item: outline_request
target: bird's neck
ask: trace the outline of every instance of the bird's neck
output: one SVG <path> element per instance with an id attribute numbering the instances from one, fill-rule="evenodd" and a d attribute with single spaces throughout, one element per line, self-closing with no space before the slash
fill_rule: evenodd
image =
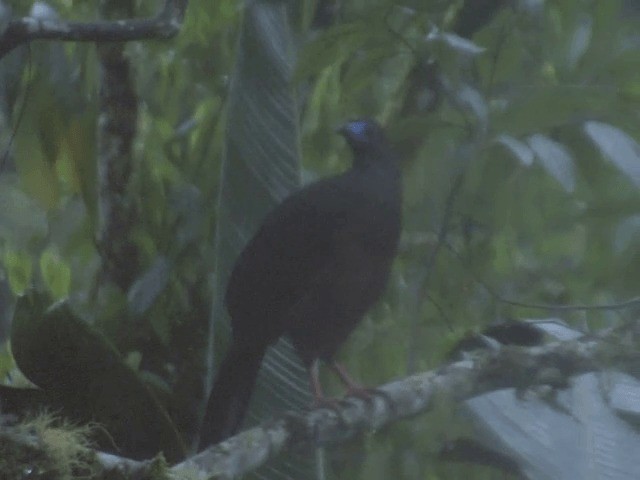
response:
<path id="1" fill-rule="evenodd" d="M 393 152 L 386 150 L 374 150 L 372 151 L 365 150 L 361 151 L 355 152 L 352 166 L 354 170 L 362 172 L 370 172 L 372 173 L 378 171 L 383 172 L 396 171 L 398 170 L 397 161 Z"/>
<path id="2" fill-rule="evenodd" d="M 372 196 L 380 196 L 383 203 L 387 203 L 391 199 L 395 203 L 399 203 L 401 195 L 401 175 L 397 159 L 392 151 L 386 151 L 384 152 L 367 152 L 362 155 L 354 154 L 352 169 L 346 175 L 356 180 L 355 183 L 364 187 L 370 196 L 374 192 L 378 192 Z"/>

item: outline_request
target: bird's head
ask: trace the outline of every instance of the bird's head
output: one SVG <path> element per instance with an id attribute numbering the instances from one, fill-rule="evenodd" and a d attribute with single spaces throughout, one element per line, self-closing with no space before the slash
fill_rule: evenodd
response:
<path id="1" fill-rule="evenodd" d="M 373 119 L 364 118 L 350 121 L 343 125 L 337 130 L 345 139 L 356 155 L 388 147 L 382 127 Z"/>

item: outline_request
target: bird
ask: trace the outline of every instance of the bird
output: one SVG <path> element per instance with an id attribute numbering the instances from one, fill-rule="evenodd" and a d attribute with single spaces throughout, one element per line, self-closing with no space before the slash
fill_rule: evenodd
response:
<path id="1" fill-rule="evenodd" d="M 359 393 L 360 387 L 334 359 L 335 354 L 366 313 L 384 292 L 397 251 L 401 228 L 402 183 L 398 159 L 386 137 L 384 130 L 374 119 L 360 118 L 346 123 L 337 131 L 345 138 L 353 156 L 350 168 L 340 174 L 311 183 L 291 195 L 271 211 L 240 254 L 230 274 L 224 300 L 231 322 L 231 343 L 221 363 L 208 400 L 200 432 L 199 451 L 220 442 L 236 433 L 243 421 L 262 360 L 268 347 L 286 335 L 309 372 L 311 388 L 318 403 L 324 399 L 318 378 L 318 364 L 325 361 L 352 393 Z"/>

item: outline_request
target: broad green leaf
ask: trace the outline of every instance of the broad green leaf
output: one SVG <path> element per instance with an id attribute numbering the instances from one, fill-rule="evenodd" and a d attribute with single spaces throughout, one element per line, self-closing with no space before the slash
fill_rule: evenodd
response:
<path id="1" fill-rule="evenodd" d="M 31 258 L 26 252 L 17 250 L 6 249 L 2 257 L 2 261 L 5 272 L 6 271 L 11 289 L 17 295 L 21 294 L 31 285 L 32 271 L 32 262 Z"/>
<path id="2" fill-rule="evenodd" d="M 554 127 L 565 125 L 573 119 L 583 115 L 607 111 L 616 100 L 615 93 L 612 89 L 588 85 L 530 85 L 526 83 L 519 83 L 519 91 L 511 92 L 504 97 L 505 107 L 492 111 L 492 128 L 501 133 L 507 133 L 517 136 L 530 134 L 537 131 L 546 131 Z M 501 106 L 501 101 L 495 103 Z"/>
<path id="3" fill-rule="evenodd" d="M 299 60 L 296 65 L 295 78 L 303 78 L 320 72 L 326 67 L 334 64 L 346 56 L 354 52 L 360 48 L 370 34 L 364 21 L 357 23 L 351 23 L 334 27 L 330 30 L 305 46 L 299 56 Z"/>
<path id="4" fill-rule="evenodd" d="M 0 238 L 7 240 L 16 245 L 22 245 L 26 244 L 35 238 L 43 237 L 47 232 L 47 219 L 45 213 L 40 207 L 37 202 L 26 194 L 19 187 L 16 175 L 5 175 L 0 180 L 0 215 Z"/>
<path id="5" fill-rule="evenodd" d="M 487 447 L 512 459 L 526 478 L 564 480 L 595 478 L 607 478 L 621 480 L 640 478 L 640 466 L 637 459 L 639 453 L 640 437 L 635 426 L 638 416 L 638 397 L 640 393 L 640 383 L 636 378 L 617 372 L 598 373 L 591 372 L 574 376 L 566 387 L 556 390 L 552 398 L 533 394 L 523 396 L 515 387 L 479 395 L 463 403 L 463 410 L 471 416 L 476 439 Z M 580 337 L 585 333 L 549 319 L 530 322 L 554 340 L 568 340 Z M 612 354 L 616 347 L 611 345 Z"/>
<path id="6" fill-rule="evenodd" d="M 637 186 L 640 187 L 640 145 L 631 137 L 623 131 L 611 125 L 595 121 L 591 121 L 584 124 L 584 130 L 590 138 L 596 145 L 602 154 L 607 158 Z"/>
<path id="7" fill-rule="evenodd" d="M 71 280 L 71 271 L 69 266 L 51 249 L 47 249 L 42 254 L 40 258 L 40 271 L 44 282 L 54 299 L 58 300 L 66 297 L 69 293 L 69 288 Z"/>
<path id="8" fill-rule="evenodd" d="M 70 174 L 77 183 L 82 197 L 93 220 L 95 215 L 97 198 L 96 189 L 97 178 L 95 148 L 96 136 L 95 121 L 92 115 L 93 111 L 81 116 L 77 115 L 70 120 L 66 134 L 65 149 L 69 164 Z"/>
<path id="9" fill-rule="evenodd" d="M 12 325 L 11 338 L 12 353 L 21 372 L 63 408 L 64 415 L 81 422 L 96 422 L 102 425 L 110 438 L 104 437 L 99 428 L 95 430 L 102 448 L 113 449 L 113 441 L 122 454 L 136 458 L 150 458 L 162 450 L 169 461 L 177 461 L 185 457 L 186 448 L 164 408 L 131 368 L 127 366 L 116 349 L 97 331 L 77 317 L 66 302 L 59 302 L 51 305 L 47 295 L 29 291 L 18 300 Z"/>
<path id="10" fill-rule="evenodd" d="M 292 86 L 293 66 L 293 41 L 289 28 L 284 3 L 259 0 L 247 4 L 229 96 L 227 124 L 218 211 L 216 254 L 216 285 L 210 330 L 228 338 L 225 319 L 224 296 L 229 273 L 239 252 L 260 224 L 265 214 L 300 184 L 300 159 L 298 129 L 298 114 Z M 264 419 L 276 412 L 308 405 L 310 397 L 304 368 L 288 342 L 281 341 L 266 355 L 256 386 L 247 420 Z M 302 466 L 280 465 L 279 477 L 299 477 Z M 206 390 L 210 390 L 211 376 Z"/>
<path id="11" fill-rule="evenodd" d="M 524 478 L 566 480 L 593 478 L 608 478 L 622 480 L 640 478 L 640 467 L 637 460 L 640 437 L 635 429 L 612 409 L 606 396 L 611 381 L 617 386 L 619 374 L 612 378 L 601 378 L 597 373 L 587 373 L 571 379 L 570 388 L 557 392 L 553 402 L 534 397 L 523 399 L 515 389 L 502 390 L 478 396 L 466 402 L 464 411 L 470 414 L 478 431 L 478 438 L 516 461 L 525 474 Z M 640 385 L 635 381 L 632 395 L 637 396 L 640 392 Z M 630 382 L 634 379 L 627 377 L 623 380 Z"/>
<path id="12" fill-rule="evenodd" d="M 3 330 L 0 340 L 4 346 L 0 350 L 0 378 L 5 379 L 11 370 L 15 368 L 15 363 L 9 351 L 6 347 L 5 341 L 7 337 L 4 336 L 5 332 Z M 4 403 L 3 406 L 4 409 Z"/>

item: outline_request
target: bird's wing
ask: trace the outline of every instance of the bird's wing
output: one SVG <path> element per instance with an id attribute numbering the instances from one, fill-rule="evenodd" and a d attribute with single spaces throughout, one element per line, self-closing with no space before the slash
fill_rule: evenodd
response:
<path id="1" fill-rule="evenodd" d="M 287 199 L 266 217 L 261 227 L 242 252 L 231 274 L 226 293 L 226 303 L 236 329 L 243 322 L 254 324 L 259 321 L 256 316 L 278 317 L 292 307 L 318 281 L 318 277 L 331 270 L 339 253 L 350 239 L 359 237 L 353 230 L 358 228 L 359 223 L 352 218 L 355 211 L 353 194 L 344 185 L 343 177 L 336 177 L 329 180 L 318 182 L 298 192 Z"/>

